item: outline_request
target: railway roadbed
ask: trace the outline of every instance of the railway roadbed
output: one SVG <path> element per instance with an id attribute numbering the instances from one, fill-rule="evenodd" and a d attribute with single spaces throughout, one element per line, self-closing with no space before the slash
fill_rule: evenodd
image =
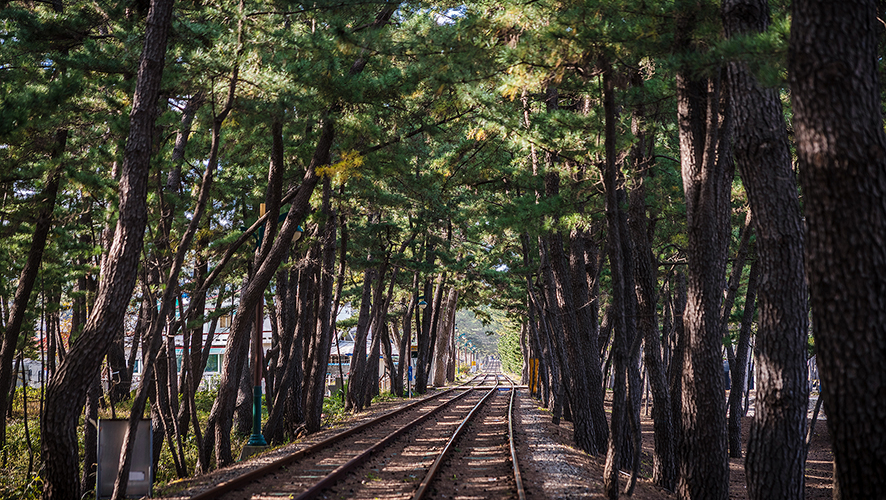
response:
<path id="1" fill-rule="evenodd" d="M 319 489 L 308 498 L 388 498 L 411 499 L 423 488 L 425 498 L 519 498 L 514 478 L 512 454 L 509 446 L 507 409 L 512 389 L 505 384 L 495 388 L 488 382 L 486 387 L 451 404 L 416 428 L 408 431 L 394 443 L 381 448 L 359 464 L 344 473 L 331 485 Z M 552 426 L 550 413 L 537 407 L 537 401 L 529 396 L 525 388 L 514 391 L 513 413 L 514 448 L 526 498 L 602 498 L 601 478 L 603 458 L 591 457 L 571 446 L 571 423 Z M 254 458 L 208 474 L 169 485 L 154 493 L 163 498 L 178 499 L 213 496 L 211 489 L 253 470 L 381 415 L 393 412 L 405 402 L 374 404 L 370 409 L 334 427 Z M 304 494 L 305 486 L 298 483 L 325 474 L 319 467 L 307 466 L 307 471 L 295 472 L 306 466 L 294 464 L 273 474 L 281 480 L 279 485 L 246 484 L 220 497 L 243 499 L 297 498 Z M 669 494 L 656 488 L 648 481 L 641 480 L 633 498 L 673 498 Z M 465 429 L 449 446 L 446 455 L 439 455 L 452 433 L 464 420 Z M 472 417 L 466 421 L 468 412 L 482 397 L 481 392 L 491 394 L 485 403 L 478 405 Z M 435 458 L 438 463 L 436 473 L 432 478 L 425 477 Z M 322 461 L 342 464 L 346 460 L 330 456 Z M 395 420 L 401 423 L 414 417 L 406 416 Z M 346 451 L 349 445 L 337 444 L 338 448 Z M 452 396 L 444 396 L 438 400 L 448 400 Z"/>

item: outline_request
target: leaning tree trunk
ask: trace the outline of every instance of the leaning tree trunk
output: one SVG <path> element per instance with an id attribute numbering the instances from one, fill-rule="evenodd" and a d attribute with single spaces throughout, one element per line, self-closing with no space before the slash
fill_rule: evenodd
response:
<path id="1" fill-rule="evenodd" d="M 5 396 L 9 390 L 14 389 L 13 376 L 13 361 L 31 293 L 35 285 L 52 223 L 52 215 L 61 181 L 61 168 L 56 168 L 49 172 L 48 183 L 42 192 L 36 196 L 40 205 L 29 251 L 25 264 L 21 271 L 7 320 L 3 328 L 3 338 L 0 347 L 0 395 L 0 417 L 0 446 L 6 445 L 6 417 L 8 406 L 8 400 Z M 53 160 L 61 157 L 67 138 L 67 130 L 61 130 L 56 133 L 56 141 L 52 154 Z"/>
<path id="2" fill-rule="evenodd" d="M 746 467 L 749 498 L 803 499 L 804 495 L 805 473 L 805 436 L 808 395 L 806 362 L 807 328 L 806 286 L 803 265 L 803 231 L 796 183 L 792 172 L 787 132 L 777 88 L 765 88 L 758 82 L 745 63 L 733 62 L 727 66 L 735 130 L 734 155 L 747 191 L 755 226 L 757 258 L 760 275 L 758 293 L 759 314 L 756 346 L 758 385 L 755 412 L 750 430 Z M 727 37 L 765 32 L 769 23 L 768 0 L 725 0 L 722 5 Z"/>
<path id="3" fill-rule="evenodd" d="M 319 178 L 316 174 L 316 168 L 329 163 L 330 151 L 334 136 L 334 129 L 331 117 L 326 117 L 311 162 L 293 199 L 291 207 L 273 243 L 269 243 L 265 258 L 261 260 L 258 269 L 242 295 L 234 320 L 229 338 L 229 345 L 237 356 L 226 356 L 223 364 L 222 375 L 219 385 L 219 395 L 212 407 L 207 426 L 207 437 L 203 447 L 214 445 L 217 463 L 222 466 L 232 463 L 230 436 L 231 423 L 229 419 L 235 403 L 236 390 L 244 360 L 242 355 L 249 340 L 249 332 L 246 327 L 249 320 L 244 321 L 243 317 L 249 317 L 263 295 L 265 289 L 291 246 L 293 237 L 299 223 L 303 221 L 308 212 L 310 199 Z"/>
<path id="4" fill-rule="evenodd" d="M 144 47 L 140 62 L 119 186 L 120 212 L 113 240 L 102 266 L 98 293 L 86 327 L 73 346 L 47 388 L 44 414 L 41 420 L 42 439 L 41 444 L 45 466 L 44 498 L 80 500 L 77 473 L 77 452 L 76 425 L 82 409 L 91 374 L 97 372 L 110 344 L 123 326 L 123 321 L 135 283 L 147 220 L 146 200 L 152 130 L 156 117 L 156 109 L 165 58 L 167 35 L 171 19 L 173 0 L 152 0 L 147 20 Z"/>
<path id="5" fill-rule="evenodd" d="M 815 339 L 826 415 L 835 458 L 835 498 L 880 498 L 886 490 L 886 372 L 882 369 L 886 353 L 886 137 L 883 127 L 878 73 L 880 64 L 877 1 L 835 2 L 816 0 L 796 0 L 792 5 L 792 23 L 788 62 L 796 140 L 807 227 L 806 264 L 812 307 Z"/>

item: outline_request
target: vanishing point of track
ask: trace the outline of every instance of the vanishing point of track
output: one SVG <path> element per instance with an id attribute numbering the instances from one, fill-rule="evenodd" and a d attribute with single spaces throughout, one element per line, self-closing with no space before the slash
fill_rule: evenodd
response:
<path id="1" fill-rule="evenodd" d="M 279 498 L 307 499 L 318 498 L 391 498 L 419 500 L 431 494 L 453 497 L 463 496 L 525 499 L 515 449 L 513 427 L 513 411 L 516 388 L 511 380 L 500 374 L 480 374 L 467 383 L 412 403 L 390 413 L 366 422 L 195 495 L 192 499 L 248 499 L 253 500 Z"/>

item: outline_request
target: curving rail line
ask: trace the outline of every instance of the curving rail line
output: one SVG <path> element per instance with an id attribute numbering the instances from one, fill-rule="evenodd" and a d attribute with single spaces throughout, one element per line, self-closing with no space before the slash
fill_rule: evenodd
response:
<path id="1" fill-rule="evenodd" d="M 494 377 L 494 385 L 473 407 L 463 419 L 438 455 L 413 496 L 413 500 L 420 500 L 427 492 L 430 484 L 445 458 L 479 409 L 499 391 L 500 377 L 509 383 L 510 400 L 508 404 L 508 430 L 511 461 L 513 465 L 513 478 L 516 485 L 517 497 L 521 500 L 525 499 L 516 453 L 513 431 L 513 412 L 516 389 L 513 381 L 503 375 L 486 373 L 478 376 L 466 383 L 413 403 L 377 418 L 371 420 L 228 481 L 222 483 L 191 498 L 195 500 L 205 500 L 218 498 L 279 472 L 286 467 L 334 445 L 338 445 L 348 438 L 420 406 L 452 394 L 459 389 L 463 391 L 434 408 L 415 418 L 383 438 L 367 446 L 324 476 L 315 478 L 314 483 L 297 496 L 288 496 L 297 500 L 314 499 L 323 491 L 342 481 L 347 475 L 369 459 L 372 455 L 380 452 L 430 418 L 478 389 L 489 387 L 483 385 L 489 377 Z"/>

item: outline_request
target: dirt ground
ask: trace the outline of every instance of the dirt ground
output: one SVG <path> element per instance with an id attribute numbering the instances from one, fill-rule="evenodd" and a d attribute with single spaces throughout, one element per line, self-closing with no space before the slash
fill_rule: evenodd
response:
<path id="1" fill-rule="evenodd" d="M 561 498 L 568 499 L 603 498 L 602 481 L 605 457 L 592 457 L 572 446 L 572 423 L 563 421 L 560 426 L 552 425 L 549 411 L 538 408 L 536 400 L 526 397 L 521 399 L 517 418 L 521 425 L 519 458 L 529 498 Z M 828 439 L 826 423 L 820 420 L 817 424 L 810 447 L 806 467 L 806 499 L 832 498 L 833 472 L 833 457 Z M 641 410 L 643 456 L 640 476 L 632 498 L 643 500 L 675 498 L 673 494 L 655 486 L 651 483 L 653 439 L 652 421 Z M 747 498 L 743 459 L 730 459 L 730 499 L 743 500 Z M 746 446 L 751 417 L 746 417 L 742 424 L 743 440 Z M 628 477 L 622 474 L 621 481 L 622 490 Z"/>

